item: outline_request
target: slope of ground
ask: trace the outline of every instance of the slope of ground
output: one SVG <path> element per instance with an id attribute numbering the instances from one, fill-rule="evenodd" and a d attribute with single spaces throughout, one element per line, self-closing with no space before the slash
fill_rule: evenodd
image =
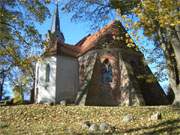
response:
<path id="1" fill-rule="evenodd" d="M 82 122 L 89 121 L 97 124 L 103 122 L 109 123 L 111 125 L 115 128 L 114 134 L 139 134 L 137 135 L 144 134 L 174 134 L 172 135 L 180 134 L 180 108 L 176 108 L 167 106 L 153 107 L 93 107 L 71 106 L 63 106 L 57 105 L 53 106 L 45 105 L 20 105 L 16 106 L 4 106 L 0 107 L 0 135 L 11 135 L 18 134 L 16 135 L 27 134 L 71 134 L 82 133 L 86 134 L 87 132 L 82 129 Z M 150 120 L 150 116 L 156 112 L 160 112 L 163 117 L 159 120 Z M 133 120 L 129 122 L 124 122 L 123 119 L 127 115 L 133 115 Z"/>

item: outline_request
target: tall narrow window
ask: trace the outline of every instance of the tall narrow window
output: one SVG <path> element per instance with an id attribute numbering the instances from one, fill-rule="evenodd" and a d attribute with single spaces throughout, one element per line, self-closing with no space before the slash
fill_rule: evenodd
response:
<path id="1" fill-rule="evenodd" d="M 48 63 L 46 66 L 46 80 L 45 78 L 46 82 L 48 82 L 50 81 L 50 65 Z"/>
<path id="2" fill-rule="evenodd" d="M 36 78 L 37 76 L 36 81 L 37 86 L 39 82 L 39 65 L 37 68 L 37 74 Z"/>
<path id="3" fill-rule="evenodd" d="M 102 74 L 102 82 L 104 83 L 108 83 L 112 82 L 112 67 L 108 59 L 105 59 L 103 63 Z"/>

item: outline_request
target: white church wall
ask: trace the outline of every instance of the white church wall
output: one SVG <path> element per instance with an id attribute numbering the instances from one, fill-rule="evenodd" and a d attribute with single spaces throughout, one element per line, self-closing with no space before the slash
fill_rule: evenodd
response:
<path id="1" fill-rule="evenodd" d="M 57 82 L 56 101 L 59 102 L 62 100 L 66 100 L 72 102 L 75 100 L 77 93 L 77 92 L 79 88 L 79 71 L 78 73 L 79 68 L 78 64 L 78 60 L 74 58 L 66 56 L 58 56 L 57 63 Z"/>
<path id="2" fill-rule="evenodd" d="M 36 102 L 39 103 L 48 103 L 55 102 L 55 98 L 56 82 L 56 57 L 47 57 L 49 58 L 44 58 L 43 60 L 38 62 L 36 65 L 36 79 L 35 94 Z M 48 63 L 50 67 L 49 80 L 49 81 L 46 80 L 46 76 L 47 65 Z M 39 69 L 39 73 L 38 75 L 38 71 Z"/>

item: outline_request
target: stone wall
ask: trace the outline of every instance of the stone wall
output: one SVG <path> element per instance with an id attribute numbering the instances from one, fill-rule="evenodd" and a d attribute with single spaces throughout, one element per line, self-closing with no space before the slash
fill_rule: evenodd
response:
<path id="1" fill-rule="evenodd" d="M 125 50 L 121 50 L 121 53 L 123 61 L 125 61 L 129 68 L 131 68 L 127 70 L 131 71 L 131 79 L 134 84 L 134 87 L 138 87 L 136 89 L 136 93 L 141 93 L 145 102 L 145 105 L 159 105 L 168 104 L 168 101 L 166 96 L 163 90 L 159 84 L 157 80 L 146 63 L 143 55 L 141 52 L 133 52 L 129 50 L 125 49 L 127 50 L 123 49 Z"/>
<path id="2" fill-rule="evenodd" d="M 73 103 L 75 100 L 77 93 L 77 92 L 79 88 L 79 80 L 78 69 L 79 71 L 78 60 L 76 58 L 65 56 L 58 56 L 57 63 L 56 80 L 56 102 L 58 103 L 62 100 L 66 100 L 68 102 Z"/>
<path id="3" fill-rule="evenodd" d="M 79 64 L 79 80 L 80 90 L 79 88 L 78 94 L 76 100 L 76 104 L 80 104 L 85 105 L 86 98 L 88 89 L 90 85 L 91 80 L 94 68 L 95 62 L 96 62 L 97 52 L 95 51 L 92 51 L 88 52 L 82 56 L 78 58 Z"/>
<path id="4" fill-rule="evenodd" d="M 79 58 L 80 68 L 80 82 L 81 90 L 78 92 L 80 93 L 78 97 L 77 104 L 89 105 L 106 106 L 115 106 L 119 105 L 126 106 L 149 105 L 155 105 L 168 104 L 166 97 L 163 91 L 158 82 L 148 67 L 143 63 L 144 59 L 142 53 L 141 53 L 130 48 L 111 48 L 107 49 L 97 49 L 87 53 Z M 102 75 L 103 61 L 106 59 L 108 59 L 112 67 L 112 81 L 107 83 L 102 83 Z M 149 82 L 149 76 L 153 77 L 153 82 Z"/>
<path id="5" fill-rule="evenodd" d="M 123 60 L 122 59 L 119 53 L 120 49 L 108 49 L 104 50 L 100 49 L 95 49 L 97 50 L 92 51 L 87 54 L 84 55 L 79 58 L 80 68 L 80 83 L 81 89 L 79 93 L 80 93 L 78 97 L 77 104 L 94 105 L 110 106 L 121 105 L 140 105 L 144 104 L 144 102 L 141 93 L 135 92 L 139 90 L 137 90 L 132 82 L 127 66 Z M 108 59 L 112 67 L 112 82 L 107 83 L 103 83 L 102 80 L 102 75 L 103 61 L 106 59 Z"/>
<path id="6" fill-rule="evenodd" d="M 119 88 L 121 92 L 120 105 L 124 106 L 125 104 L 126 106 L 133 105 L 145 105 L 145 103 L 141 92 L 140 87 L 134 75 L 133 68 L 137 68 L 136 67 L 132 67 L 127 61 L 127 60 L 123 59 L 122 54 L 122 50 L 120 50 L 119 55 L 119 64 L 120 80 L 120 84 Z M 135 58 L 137 57 L 133 57 L 131 58 Z"/>

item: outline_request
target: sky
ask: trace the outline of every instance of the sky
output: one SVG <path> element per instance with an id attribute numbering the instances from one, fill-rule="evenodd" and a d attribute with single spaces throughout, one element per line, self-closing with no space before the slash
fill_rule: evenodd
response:
<path id="1" fill-rule="evenodd" d="M 74 44 L 76 43 L 88 34 L 90 30 L 90 28 L 87 22 L 81 23 L 83 22 L 79 22 L 77 23 L 71 21 L 71 17 L 70 14 L 64 13 L 59 8 L 60 24 L 61 30 L 64 35 L 65 39 L 65 42 L 73 45 Z M 48 30 L 52 29 L 51 28 L 52 22 L 52 16 L 46 20 L 43 24 L 36 24 L 36 27 L 43 36 L 45 36 L 46 33 L 47 35 Z M 51 14 L 53 15 L 55 8 L 55 4 L 51 3 L 49 7 Z"/>

